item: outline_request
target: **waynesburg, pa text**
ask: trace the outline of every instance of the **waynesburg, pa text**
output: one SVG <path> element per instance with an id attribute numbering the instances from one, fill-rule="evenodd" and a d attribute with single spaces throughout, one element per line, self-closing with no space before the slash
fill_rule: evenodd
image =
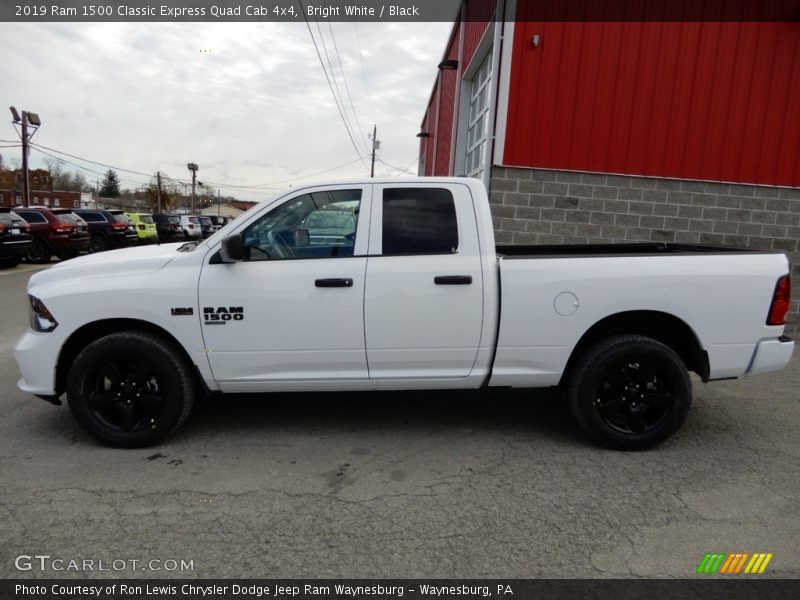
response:
<path id="1" fill-rule="evenodd" d="M 255 584 L 205 585 L 185 584 L 179 585 L 167 584 L 125 584 L 91 585 L 69 584 L 35 585 L 17 584 L 15 590 L 16 597 L 44 595 L 95 598 L 119 595 L 140 597 L 181 595 L 196 598 L 226 596 L 269 597 L 280 598 L 284 597 L 313 596 L 329 597 L 334 594 L 338 597 L 343 596 L 361 597 L 365 595 L 383 597 L 402 597 L 408 592 L 416 597 L 433 598 L 460 596 L 473 598 L 500 597 L 514 597 L 513 588 L 507 584 L 496 584 L 496 591 L 487 585 L 436 585 L 420 584 L 413 586 L 375 584 L 363 585 L 336 584 L 332 585 L 261 585 Z"/>

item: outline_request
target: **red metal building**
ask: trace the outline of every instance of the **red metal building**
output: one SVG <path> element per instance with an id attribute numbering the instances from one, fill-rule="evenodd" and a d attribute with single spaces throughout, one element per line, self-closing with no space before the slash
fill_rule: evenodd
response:
<path id="1" fill-rule="evenodd" d="M 546 2 L 502 0 L 466 0 L 462 6 L 460 22 L 455 22 L 422 124 L 421 175 L 469 174 L 479 172 L 474 156 L 467 155 L 478 139 L 487 141 L 482 154 L 484 173 L 493 165 L 528 167 L 800 187 L 800 22 L 606 22 L 541 20 Z M 490 86 L 485 97 L 479 95 L 482 82 L 476 76 L 486 77 Z M 482 113 L 487 118 L 477 130 L 473 126 Z M 475 138 L 468 139 L 471 125 Z"/>

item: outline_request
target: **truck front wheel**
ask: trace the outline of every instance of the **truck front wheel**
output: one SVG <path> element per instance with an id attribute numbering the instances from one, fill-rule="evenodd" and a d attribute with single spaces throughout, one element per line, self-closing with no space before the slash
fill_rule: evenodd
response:
<path id="1" fill-rule="evenodd" d="M 642 449 L 662 441 L 678 429 L 686 418 L 691 403 L 692 391 L 687 368 L 679 356 L 670 348 L 651 338 L 637 335 L 620 335 L 605 339 L 588 349 L 579 360 L 569 380 L 568 392 L 571 411 L 579 424 L 595 441 L 615 449 Z"/>
<path id="2" fill-rule="evenodd" d="M 183 355 L 172 343 L 158 335 L 142 331 L 125 331 L 104 336 L 88 345 L 73 362 L 67 377 L 67 397 L 72 414 L 86 430 L 104 443 L 119 447 L 142 447 L 155 444 L 173 432 L 186 420 L 192 407 L 195 394 L 195 384 L 191 366 Z"/>

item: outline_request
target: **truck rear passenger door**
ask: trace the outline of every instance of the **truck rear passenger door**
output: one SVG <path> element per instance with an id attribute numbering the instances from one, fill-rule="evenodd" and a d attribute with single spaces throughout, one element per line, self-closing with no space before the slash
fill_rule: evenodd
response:
<path id="1" fill-rule="evenodd" d="M 402 183 L 374 185 L 365 294 L 365 335 L 370 378 L 381 388 L 391 388 L 394 381 L 464 378 L 468 376 L 475 362 L 480 341 L 483 316 L 482 265 L 472 198 L 467 186 L 459 184 L 429 184 Z"/>

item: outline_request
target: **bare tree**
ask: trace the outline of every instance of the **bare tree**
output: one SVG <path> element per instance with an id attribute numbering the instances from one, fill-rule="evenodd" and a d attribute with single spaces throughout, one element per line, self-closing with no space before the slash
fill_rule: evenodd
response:
<path id="1" fill-rule="evenodd" d="M 159 181 L 158 177 L 152 177 L 150 182 L 145 190 L 147 206 L 154 212 L 158 209 L 160 195 L 160 206 L 162 211 L 170 211 L 180 205 L 181 192 L 177 183 L 173 181 L 163 172 Z"/>

